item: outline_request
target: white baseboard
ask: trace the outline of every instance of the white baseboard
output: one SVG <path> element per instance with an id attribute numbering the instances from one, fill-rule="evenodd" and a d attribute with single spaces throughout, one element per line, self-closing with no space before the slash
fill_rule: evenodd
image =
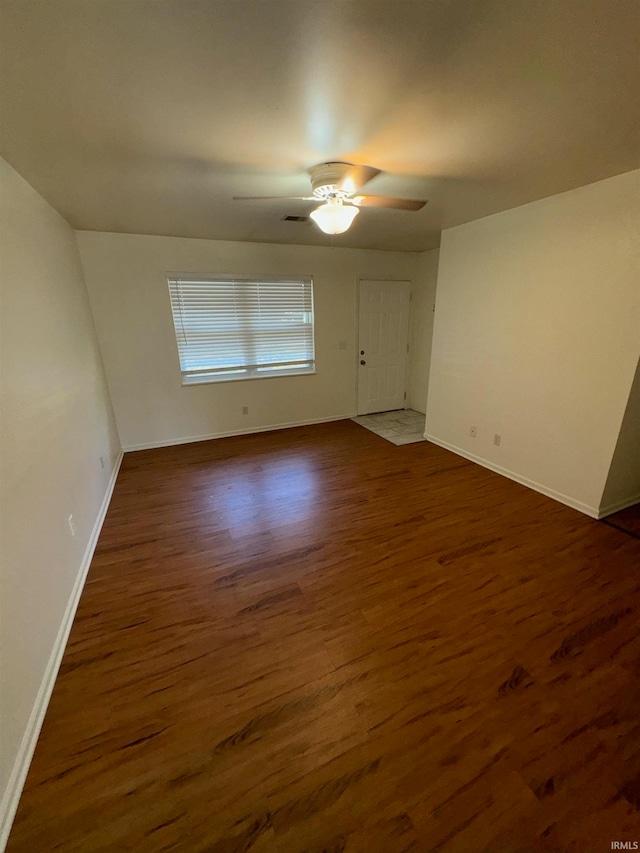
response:
<path id="1" fill-rule="evenodd" d="M 640 502 L 640 493 L 637 494 L 625 499 L 619 501 L 615 503 L 600 507 L 598 518 L 603 518 L 614 513 Z"/>
<path id="2" fill-rule="evenodd" d="M 455 453 L 486 468 L 581 512 L 592 518 L 597 519 L 601 517 L 600 510 L 521 475 L 449 443 L 425 432 L 424 437 L 431 442 Z"/>
<path id="3" fill-rule="evenodd" d="M 282 423 L 256 427 L 249 427 L 245 429 L 220 432 L 202 435 L 168 439 L 152 442 L 123 446 L 123 450 L 127 452 L 172 446 L 208 440 L 291 428 L 348 419 L 356 417 L 356 413 L 345 413 L 327 417 Z"/>
<path id="4" fill-rule="evenodd" d="M 0 853 L 5 850 L 11 828 L 47 709 L 80 598 L 98 539 L 109 505 L 123 456 L 121 451 L 112 473 L 106 492 L 84 553 L 78 573 L 75 581 L 36 697 L 0 807 Z"/>

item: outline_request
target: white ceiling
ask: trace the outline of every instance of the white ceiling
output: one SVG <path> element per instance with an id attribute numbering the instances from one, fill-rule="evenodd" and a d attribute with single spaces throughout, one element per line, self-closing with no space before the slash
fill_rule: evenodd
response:
<path id="1" fill-rule="evenodd" d="M 0 24 L 2 154 L 75 228 L 235 240 L 328 245 L 332 241 L 312 224 L 281 222 L 283 215 L 306 215 L 314 206 L 308 202 L 237 202 L 233 195 L 308 195 L 310 187 L 306 171 L 312 164 L 335 159 L 372 165 L 386 171 L 366 188 L 370 193 L 430 199 L 419 213 L 364 208 L 350 231 L 333 239 L 336 246 L 424 251 L 438 245 L 441 229 L 639 167 L 640 3 L 631 0 L 2 0 Z"/>

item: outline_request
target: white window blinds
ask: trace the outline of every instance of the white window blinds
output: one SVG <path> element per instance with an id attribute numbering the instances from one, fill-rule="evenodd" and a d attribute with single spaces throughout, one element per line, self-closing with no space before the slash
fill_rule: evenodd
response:
<path id="1" fill-rule="evenodd" d="M 315 372 L 312 279 L 278 279 L 271 277 L 192 276 L 188 275 L 167 276 L 182 375 L 184 384 Z"/>

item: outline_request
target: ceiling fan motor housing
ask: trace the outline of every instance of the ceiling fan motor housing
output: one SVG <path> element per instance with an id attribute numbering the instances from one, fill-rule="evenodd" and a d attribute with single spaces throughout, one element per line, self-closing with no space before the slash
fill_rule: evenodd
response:
<path id="1" fill-rule="evenodd" d="M 334 197 L 346 198 L 354 193 L 356 189 L 355 187 L 349 189 L 341 188 L 341 184 L 348 172 L 352 168 L 352 164 L 340 162 L 332 162 L 315 165 L 309 169 L 311 180 L 313 195 L 317 198 L 323 200 Z"/>

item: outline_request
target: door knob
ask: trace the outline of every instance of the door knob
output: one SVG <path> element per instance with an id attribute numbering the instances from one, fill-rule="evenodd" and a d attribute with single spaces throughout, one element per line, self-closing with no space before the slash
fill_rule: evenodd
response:
<path id="1" fill-rule="evenodd" d="M 366 363 L 364 360 L 360 360 L 360 364 L 363 365 L 367 364 Z"/>

